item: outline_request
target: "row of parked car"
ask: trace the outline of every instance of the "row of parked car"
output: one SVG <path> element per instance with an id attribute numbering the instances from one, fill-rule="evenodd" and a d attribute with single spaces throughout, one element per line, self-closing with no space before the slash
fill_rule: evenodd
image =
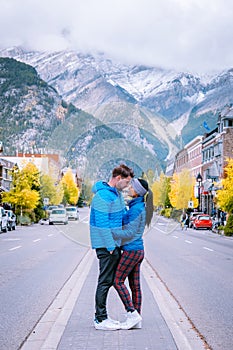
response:
<path id="1" fill-rule="evenodd" d="M 60 205 L 56 206 L 49 206 L 46 211 L 47 211 L 48 215 L 48 221 L 49 225 L 58 224 L 56 223 L 66 224 L 64 225 L 68 224 L 68 221 L 73 219 L 74 220 L 79 220 L 79 213 L 78 209 L 74 206 L 72 206 L 64 207 L 63 205 Z M 41 220 L 41 224 L 45 223 L 46 220 Z"/>
<path id="2" fill-rule="evenodd" d="M 16 228 L 16 216 L 12 210 L 6 210 L 2 207 L 0 207 L 0 232 L 5 232 L 13 230 L 17 229 Z"/>

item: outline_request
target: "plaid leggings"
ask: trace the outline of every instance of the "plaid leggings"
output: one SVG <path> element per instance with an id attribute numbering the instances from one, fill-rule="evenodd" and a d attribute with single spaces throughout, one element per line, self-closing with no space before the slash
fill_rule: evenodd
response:
<path id="1" fill-rule="evenodd" d="M 141 310 L 141 306 L 142 298 L 140 283 L 140 265 L 144 257 L 144 250 L 140 250 L 136 251 L 123 251 L 121 258 L 117 267 L 114 283 L 114 286 L 120 297 L 124 305 L 127 312 L 137 310 L 140 314 Z M 129 291 L 125 285 L 124 282 L 127 277 L 128 277 L 129 284 L 132 295 L 132 300 Z"/>

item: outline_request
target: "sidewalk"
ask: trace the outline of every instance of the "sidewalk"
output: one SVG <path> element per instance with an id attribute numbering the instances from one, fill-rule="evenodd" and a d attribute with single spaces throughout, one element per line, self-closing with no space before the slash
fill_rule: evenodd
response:
<path id="1" fill-rule="evenodd" d="M 96 331 L 93 325 L 94 311 L 94 297 L 98 273 L 98 263 L 94 253 L 90 249 L 83 259 L 79 267 L 70 280 L 65 286 L 46 313 L 35 328 L 22 348 L 24 350 L 98 350 L 102 349 L 105 350 L 113 349 L 120 350 L 137 350 L 141 349 L 152 350 L 203 350 L 204 346 L 199 338 L 185 318 L 178 306 L 174 304 L 174 299 L 165 297 L 166 292 L 160 280 L 159 281 L 147 262 L 143 262 L 142 272 L 143 308 L 142 306 L 143 329 L 108 331 Z M 124 322 L 125 310 L 114 288 L 111 288 L 108 298 L 108 311 L 110 317 Z"/>

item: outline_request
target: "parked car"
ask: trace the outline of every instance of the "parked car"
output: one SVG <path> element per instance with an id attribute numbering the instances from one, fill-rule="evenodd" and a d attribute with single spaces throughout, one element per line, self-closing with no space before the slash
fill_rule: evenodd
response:
<path id="1" fill-rule="evenodd" d="M 5 211 L 7 215 L 7 227 L 9 231 L 17 229 L 16 228 L 16 216 L 12 210 L 5 210 Z"/>
<path id="2" fill-rule="evenodd" d="M 193 223 L 196 218 L 198 215 L 202 215 L 204 213 L 200 212 L 193 212 L 190 214 L 189 221 L 189 227 L 192 228 L 193 227 Z"/>
<path id="3" fill-rule="evenodd" d="M 193 225 L 194 229 L 205 228 L 211 230 L 213 225 L 212 220 L 210 216 L 211 215 L 205 214 L 201 214 L 203 215 L 198 215 L 193 222 Z"/>
<path id="4" fill-rule="evenodd" d="M 51 211 L 49 218 L 49 225 L 55 224 L 59 223 L 68 224 L 68 217 L 65 209 L 61 208 L 56 208 Z"/>
<path id="5" fill-rule="evenodd" d="M 73 206 L 69 207 L 67 207 L 66 210 L 68 216 L 68 220 L 69 219 L 79 220 L 79 212 L 77 208 Z"/>
<path id="6" fill-rule="evenodd" d="M 46 210 L 49 216 L 51 214 L 52 210 L 58 208 L 58 206 L 56 205 L 53 205 L 49 206 Z"/>
<path id="7" fill-rule="evenodd" d="M 39 224 L 44 225 L 44 224 L 48 224 L 49 222 L 48 218 L 43 218 L 39 220 Z"/>
<path id="8" fill-rule="evenodd" d="M 7 232 L 7 215 L 4 209 L 5 208 L 0 207 L 0 228 L 1 232 Z"/>

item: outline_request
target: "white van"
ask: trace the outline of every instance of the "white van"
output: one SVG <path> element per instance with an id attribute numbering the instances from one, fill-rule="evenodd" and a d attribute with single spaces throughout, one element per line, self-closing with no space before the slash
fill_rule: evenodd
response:
<path id="1" fill-rule="evenodd" d="M 0 207 L 0 231 L 3 232 L 7 232 L 7 215 L 3 207 Z"/>

